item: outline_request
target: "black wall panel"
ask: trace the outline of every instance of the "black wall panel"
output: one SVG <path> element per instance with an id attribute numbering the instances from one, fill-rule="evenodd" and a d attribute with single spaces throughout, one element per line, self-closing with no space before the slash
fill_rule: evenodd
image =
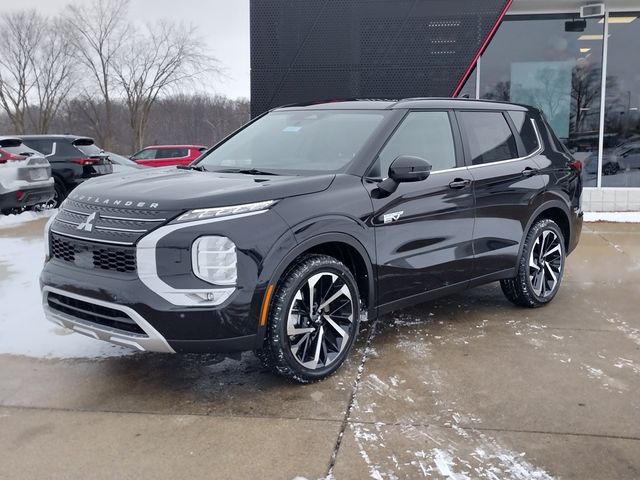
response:
<path id="1" fill-rule="evenodd" d="M 508 0 L 251 0 L 251 103 L 254 116 L 279 105 L 335 98 L 401 98 L 419 96 L 450 96 L 506 6 Z"/>

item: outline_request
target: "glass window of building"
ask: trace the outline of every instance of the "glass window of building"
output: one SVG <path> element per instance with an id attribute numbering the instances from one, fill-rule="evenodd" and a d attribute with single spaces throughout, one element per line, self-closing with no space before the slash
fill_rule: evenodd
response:
<path id="1" fill-rule="evenodd" d="M 603 148 L 602 187 L 640 187 L 640 46 L 637 41 L 640 36 L 640 12 L 610 14 L 609 26 L 607 76 L 605 99 L 605 122 Z"/>
<path id="2" fill-rule="evenodd" d="M 464 84 L 460 92 L 459 91 L 458 97 L 470 98 L 471 99 L 476 99 L 476 80 L 477 82 L 476 76 L 477 68 L 474 68 L 472 72 Z"/>
<path id="3" fill-rule="evenodd" d="M 482 58 L 480 80 L 480 98 L 530 104 L 542 109 L 555 132 L 577 159 L 585 163 L 586 186 L 596 186 L 597 168 L 603 32 L 604 24 L 600 22 L 601 18 L 588 18 L 584 27 L 575 22 L 577 15 L 562 15 L 537 16 L 517 15 L 506 17 Z"/>

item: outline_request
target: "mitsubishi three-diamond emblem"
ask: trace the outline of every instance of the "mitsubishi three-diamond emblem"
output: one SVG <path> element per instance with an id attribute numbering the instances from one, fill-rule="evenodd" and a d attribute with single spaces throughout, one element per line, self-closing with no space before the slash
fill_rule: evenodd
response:
<path id="1" fill-rule="evenodd" d="M 97 220 L 98 216 L 98 212 L 93 212 L 92 214 L 88 216 L 85 220 L 76 227 L 79 230 L 83 230 L 88 232 L 92 232 L 93 228 L 93 223 Z"/>

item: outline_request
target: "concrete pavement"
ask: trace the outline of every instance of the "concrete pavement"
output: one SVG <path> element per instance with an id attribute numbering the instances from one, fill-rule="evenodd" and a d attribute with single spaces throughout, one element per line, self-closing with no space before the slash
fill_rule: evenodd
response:
<path id="1" fill-rule="evenodd" d="M 536 311 L 516 308 L 505 300 L 496 284 L 392 314 L 364 327 L 356 349 L 340 372 L 324 382 L 305 386 L 292 385 L 263 371 L 250 352 L 234 360 L 209 356 L 141 354 L 97 360 L 82 359 L 62 360 L 0 355 L 0 479 L 174 478 L 207 479 L 319 479 L 331 474 L 335 479 L 391 478 L 640 479 L 640 224 L 586 224 L 579 248 L 569 259 L 562 288 L 552 304 Z M 32 222 L 27 226 L 0 230 L 0 236 L 39 236 L 43 222 Z M 0 265 L 0 283 L 10 281 Z"/>

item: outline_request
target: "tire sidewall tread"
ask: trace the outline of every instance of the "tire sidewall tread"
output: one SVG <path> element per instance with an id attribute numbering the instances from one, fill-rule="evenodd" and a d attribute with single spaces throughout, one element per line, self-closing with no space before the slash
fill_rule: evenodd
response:
<path id="1" fill-rule="evenodd" d="M 356 281 L 350 271 L 343 263 L 331 256 L 316 254 L 308 254 L 300 257 L 290 265 L 282 276 L 275 289 L 269 308 L 266 337 L 262 350 L 255 352 L 261 362 L 268 368 L 278 375 L 299 383 L 310 383 L 321 380 L 335 372 L 341 365 L 349 354 L 357 337 L 359 325 L 360 303 L 359 294 Z M 314 371 L 305 368 L 297 362 L 290 350 L 286 333 L 289 308 L 295 294 L 310 276 L 322 271 L 330 272 L 342 277 L 351 292 L 354 309 L 354 324 L 353 331 L 348 344 L 337 359 L 327 367 Z"/>

